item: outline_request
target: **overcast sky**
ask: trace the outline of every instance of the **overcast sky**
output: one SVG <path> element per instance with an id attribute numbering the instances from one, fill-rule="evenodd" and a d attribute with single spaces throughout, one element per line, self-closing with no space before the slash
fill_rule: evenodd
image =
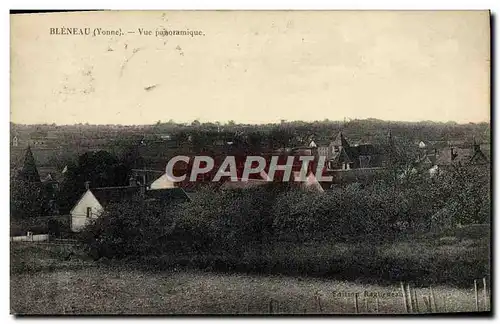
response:
<path id="1" fill-rule="evenodd" d="M 11 17 L 11 121 L 19 123 L 37 123 L 148 124 L 171 119 L 180 122 L 233 120 L 246 123 L 276 122 L 280 120 L 341 120 L 345 118 L 377 118 L 387 120 L 419 121 L 423 120 L 469 122 L 489 121 L 489 15 L 486 11 L 462 12 L 169 12 L 139 12 L 77 13 L 18 15 Z M 123 29 L 125 36 L 100 36 L 50 35 L 49 28 L 56 27 Z M 155 29 L 202 30 L 205 36 L 175 36 L 155 37 Z M 139 36 L 138 28 L 153 30 L 153 36 Z"/>

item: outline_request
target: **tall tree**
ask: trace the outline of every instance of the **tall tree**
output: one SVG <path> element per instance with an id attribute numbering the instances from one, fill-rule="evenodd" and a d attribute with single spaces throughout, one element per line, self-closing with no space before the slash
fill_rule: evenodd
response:
<path id="1" fill-rule="evenodd" d="M 39 183 L 41 182 L 40 178 L 34 157 L 30 147 L 28 146 L 25 153 L 24 162 L 22 168 L 19 173 L 18 176 L 18 180 L 28 182 Z"/>
<path id="2" fill-rule="evenodd" d="M 68 169 L 61 187 L 59 206 L 61 207 L 63 213 L 69 212 L 73 205 L 85 190 L 85 182 L 89 182 L 91 188 L 100 187 L 123 186 L 128 185 L 131 166 L 121 161 L 115 156 L 105 151 L 99 151 L 95 152 L 88 152 L 79 156 L 77 164 L 72 164 L 68 165 Z"/>

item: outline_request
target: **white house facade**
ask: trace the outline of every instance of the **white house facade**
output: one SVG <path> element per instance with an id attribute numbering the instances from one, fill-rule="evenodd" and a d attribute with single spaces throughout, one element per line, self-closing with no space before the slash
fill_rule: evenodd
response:
<path id="1" fill-rule="evenodd" d="M 78 232 L 82 230 L 88 223 L 91 219 L 96 218 L 103 210 L 102 206 L 94 195 L 90 190 L 87 190 L 80 199 L 70 212 L 71 218 L 71 230 L 74 232 Z"/>

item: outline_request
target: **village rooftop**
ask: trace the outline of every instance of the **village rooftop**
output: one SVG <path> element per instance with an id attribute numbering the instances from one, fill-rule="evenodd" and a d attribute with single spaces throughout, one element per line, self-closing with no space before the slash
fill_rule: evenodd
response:
<path id="1" fill-rule="evenodd" d="M 231 181 L 235 182 L 240 181 L 248 181 L 251 174 L 259 174 L 263 180 L 274 181 L 275 177 L 276 171 L 285 171 L 281 180 L 285 183 L 289 181 L 293 172 L 298 172 L 299 177 L 293 177 L 294 181 L 305 182 L 313 167 L 311 167 L 316 158 L 313 156 L 288 156 L 285 164 L 278 164 L 279 160 L 282 156 L 272 156 L 269 165 L 264 157 L 260 156 L 248 156 L 245 158 L 243 170 L 241 178 L 238 177 L 238 173 L 237 160 L 235 156 L 226 156 L 218 168 L 212 179 L 213 182 L 218 182 L 223 177 L 229 177 Z M 211 173 L 215 167 L 215 159 L 209 156 L 195 156 L 193 160 L 189 181 L 193 182 L 197 181 L 199 175 Z M 177 182 L 185 181 L 187 175 L 174 175 L 174 167 L 176 163 L 185 162 L 183 163 L 190 164 L 190 157 L 186 156 L 177 156 L 169 160 L 166 167 L 166 174 L 172 181 Z M 331 182 L 333 176 L 324 176 L 323 174 L 326 158 L 325 156 L 320 156 L 315 171 L 315 176 L 318 181 Z M 296 157 L 300 163 L 300 170 L 296 171 Z"/>

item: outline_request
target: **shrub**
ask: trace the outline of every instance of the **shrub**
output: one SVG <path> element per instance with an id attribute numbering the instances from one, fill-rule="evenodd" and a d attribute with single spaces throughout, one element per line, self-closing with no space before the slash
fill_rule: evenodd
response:
<path id="1" fill-rule="evenodd" d="M 121 258 L 127 256 L 136 256 L 163 253 L 163 248 L 162 241 L 171 229 L 173 219 L 171 210 L 159 204 L 153 204 L 140 200 L 106 206 L 105 212 L 87 226 L 81 234 L 81 239 L 92 249 L 97 250 L 99 256 L 105 256 L 109 258 Z"/>

